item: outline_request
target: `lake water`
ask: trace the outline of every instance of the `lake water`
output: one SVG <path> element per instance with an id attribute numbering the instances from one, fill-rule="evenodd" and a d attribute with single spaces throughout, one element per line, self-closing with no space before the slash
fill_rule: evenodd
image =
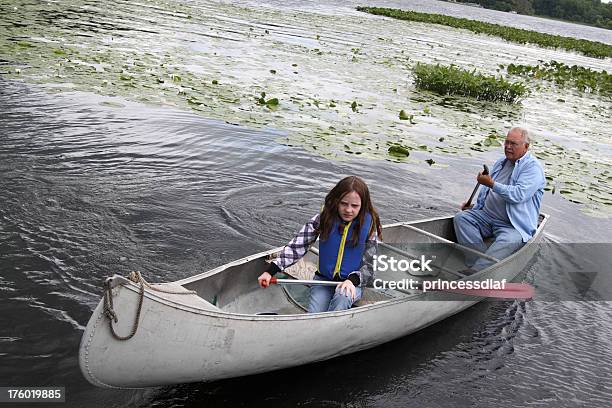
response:
<path id="1" fill-rule="evenodd" d="M 77 355 L 80 336 L 100 296 L 104 277 L 140 269 L 150 282 L 177 280 L 283 243 L 316 211 L 329 188 L 344 175 L 358 174 L 367 180 L 384 223 L 452 214 L 473 188 L 477 169 L 502 154 L 498 146 L 477 151 L 469 148 L 492 132 L 502 133 L 514 123 L 524 123 L 536 133 L 535 152 L 541 156 L 557 190 L 545 193 L 543 211 L 552 215 L 544 240 L 550 244 L 586 242 L 606 245 L 612 242 L 610 211 L 610 102 L 602 97 L 544 84 L 516 107 L 437 97 L 413 89 L 408 66 L 416 61 L 451 63 L 493 74 L 506 61 L 556 60 L 609 71 L 610 62 L 563 51 L 518 45 L 452 28 L 394 21 L 355 12 L 356 2 L 154 2 L 139 4 L 117 1 L 103 8 L 92 1 L 44 3 L 8 2 L 1 4 L 0 38 L 0 235 L 0 386 L 66 386 L 68 406 L 253 406 L 362 406 L 609 406 L 612 400 L 608 379 L 611 373 L 612 291 L 601 290 L 588 301 L 551 300 L 557 292 L 578 287 L 551 257 L 539 256 L 525 277 L 537 286 L 537 300 L 526 302 L 485 302 L 418 333 L 368 351 L 309 366 L 210 384 L 191 384 L 137 391 L 102 390 L 89 385 L 79 371 Z M 610 43 L 610 31 L 440 2 L 408 1 L 369 3 L 473 18 Z M 414 146 L 409 159 L 398 161 L 385 154 L 390 140 Z M 255 102 L 262 92 L 280 99 L 279 109 L 271 110 Z M 415 124 L 400 123 L 396 115 L 403 108 L 415 116 Z M 607 286 L 609 271 L 602 270 L 593 290 Z M 351 100 L 360 103 L 355 113 L 350 108 Z"/>

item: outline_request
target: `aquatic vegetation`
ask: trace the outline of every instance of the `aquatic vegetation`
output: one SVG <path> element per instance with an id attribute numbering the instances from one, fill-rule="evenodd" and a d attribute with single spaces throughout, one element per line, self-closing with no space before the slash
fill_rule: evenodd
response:
<path id="1" fill-rule="evenodd" d="M 559 48 L 581 52 L 585 55 L 598 58 L 612 57 L 612 45 L 599 42 L 548 34 L 522 29 L 508 27 L 496 24 L 462 18 L 458 18 L 444 15 L 401 10 L 397 9 L 373 7 L 357 7 L 358 11 L 366 12 L 371 14 L 380 15 L 403 20 L 437 24 L 458 28 L 466 29 L 474 32 L 497 36 L 508 41 L 524 44 L 536 44 L 544 47 Z"/>
<path id="2" fill-rule="evenodd" d="M 389 155 L 398 158 L 404 158 L 410 156 L 410 149 L 400 144 L 392 144 L 388 149 L 388 151 Z"/>
<path id="3" fill-rule="evenodd" d="M 502 78 L 497 78 L 477 73 L 475 70 L 471 71 L 461 69 L 455 66 L 444 66 L 418 63 L 413 69 L 415 77 L 415 85 L 419 88 L 435 92 L 442 95 L 458 95 L 470 97 L 482 100 L 511 102 L 512 103 L 516 102 L 527 93 L 527 89 L 522 83 L 512 83 Z"/>
<path id="4" fill-rule="evenodd" d="M 262 92 L 260 97 L 256 99 L 258 104 L 263 105 L 264 105 L 270 109 L 278 108 L 279 102 L 278 98 L 271 98 L 267 100 L 265 98 L 267 93 L 263 92 Z"/>
<path id="5" fill-rule="evenodd" d="M 587 68 L 575 65 L 570 66 L 553 60 L 549 62 L 544 62 L 535 66 L 515 64 L 511 63 L 506 68 L 508 74 L 552 81 L 556 84 L 563 86 L 570 85 L 584 92 L 598 92 L 603 95 L 608 96 L 612 96 L 612 75 L 605 71 L 597 71 Z M 504 64 L 499 67 L 504 69 Z"/>
<path id="6" fill-rule="evenodd" d="M 52 92 L 74 92 L 76 99 L 100 94 L 104 109 L 123 109 L 121 102 L 130 101 L 191 111 L 208 119 L 273 132 L 279 144 L 303 148 L 331 160 L 366 158 L 401 162 L 420 172 L 436 171 L 452 157 L 474 157 L 487 161 L 500 152 L 500 144 L 488 136 L 522 120 L 561 141 L 561 147 L 552 154 L 542 150 L 547 175 L 552 176 L 556 195 L 583 203 L 580 208 L 612 216 L 609 146 L 609 102 L 598 93 L 558 93 L 554 87 L 532 87 L 524 105 L 444 94 L 440 95 L 415 87 L 409 70 L 416 64 L 455 60 L 453 50 L 430 45 L 447 41 L 448 30 L 431 30 L 426 25 L 384 24 L 360 14 L 342 17 L 342 29 L 351 34 L 354 44 L 336 40 L 338 16 L 296 10 L 244 7 L 232 2 L 184 2 L 165 0 L 154 8 L 141 3 L 119 2 L 108 8 L 92 0 L 69 2 L 23 2 L 8 0 L 0 3 L 1 27 L 7 35 L 0 35 L 0 79 L 27 82 Z M 462 62 L 490 75 L 515 52 L 536 62 L 538 49 L 511 46 L 501 57 L 496 50 L 473 47 L 467 41 L 457 64 Z M 278 36 L 277 21 L 320 37 Z M 602 61 L 571 54 L 570 60 L 582 59 L 582 65 L 602 69 Z M 591 195 L 588 179 L 581 180 L 583 165 L 602 192 Z M 217 19 L 219 14 L 244 23 L 235 27 Z M 593 142 L 577 146 L 568 134 Z M 56 25 L 45 16 L 70 16 Z M 451 35 L 471 39 L 471 34 L 459 31 Z M 474 65 L 463 57 L 473 52 Z M 580 189 L 587 191 L 587 198 L 580 197 Z M 135 14 L 144 18 L 131 20 Z M 429 166 L 428 158 L 437 160 Z M 540 144 L 533 146 L 540 153 Z M 299 67 L 300 75 L 292 73 Z"/>
<path id="7" fill-rule="evenodd" d="M 399 119 L 402 120 L 407 120 L 412 124 L 416 124 L 416 122 L 414 120 L 414 114 L 412 114 L 408 115 L 405 110 L 401 110 L 399 113 Z"/>
<path id="8" fill-rule="evenodd" d="M 506 137 L 493 132 L 481 141 L 476 142 L 470 148 L 476 151 L 485 151 L 489 149 L 487 148 L 494 147 L 499 147 L 503 146 L 503 141 Z"/>
<path id="9" fill-rule="evenodd" d="M 538 148 L 534 150 L 535 156 L 544 163 L 547 183 L 545 190 L 562 197 L 567 200 L 584 206 L 583 211 L 595 216 L 602 216 L 606 211 L 596 211 L 599 205 L 612 206 L 612 194 L 609 187 L 612 176 L 610 169 L 592 168 L 586 164 L 584 152 L 572 151 L 556 142 L 545 140 L 538 143 Z"/>

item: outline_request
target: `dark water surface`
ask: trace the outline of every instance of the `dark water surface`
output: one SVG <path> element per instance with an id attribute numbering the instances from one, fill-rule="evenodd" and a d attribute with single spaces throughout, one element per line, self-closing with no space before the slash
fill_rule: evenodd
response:
<path id="1" fill-rule="evenodd" d="M 0 375 L 0 386 L 66 386 L 69 407 L 186 406 L 378 406 L 477 407 L 504 406 L 606 407 L 612 405 L 612 294 L 606 290 L 612 270 L 599 270 L 599 278 L 583 282 L 559 272 L 564 262 L 542 253 L 524 276 L 537 287 L 538 298 L 528 302 L 485 302 L 418 333 L 368 351 L 309 366 L 210 384 L 191 384 L 136 391 L 102 390 L 89 385 L 79 372 L 77 353 L 82 332 L 100 296 L 104 277 L 140 269 L 149 282 L 170 281 L 190 276 L 252 253 L 285 243 L 306 219 L 318 211 L 326 191 L 343 176 L 356 173 L 367 180 L 384 223 L 452 214 L 473 188 L 474 176 L 484 160 L 491 163 L 501 152 L 492 150 L 477 157 L 443 156 L 444 167 L 425 168 L 415 162 L 401 163 L 363 158 L 331 160 L 299 147 L 280 143 L 286 132 L 273 127 L 254 129 L 206 119 L 193 112 L 68 89 L 59 93 L 24 81 L 0 78 Z M 552 215 L 544 240 L 550 244 L 569 242 L 612 243 L 612 220 L 585 215 L 581 206 L 546 192 L 543 211 Z M 556 292 L 594 290 L 601 301 L 550 301 Z M 446 3 L 415 1 L 419 8 L 436 7 L 464 10 Z M 341 2 L 321 6 L 322 12 L 348 13 Z M 566 24 L 551 22 L 548 29 L 565 32 Z M 421 162 L 433 155 L 415 152 L 410 155 Z M 284 2 L 266 2 L 260 7 L 283 8 Z M 584 33 L 594 39 L 603 32 L 584 28 Z M 487 18 L 502 18 L 488 11 L 476 10 Z M 312 2 L 304 2 L 303 8 L 318 7 Z M 525 24 L 535 21 L 512 16 Z M 609 163 L 609 153 L 598 159 Z"/>
<path id="2" fill-rule="evenodd" d="M 22 83 L 2 81 L 1 205 L 1 289 L 0 378 L 3 385 L 66 385 L 69 406 L 205 406 L 220 403 L 236 406 L 264 403 L 268 405 L 349 405 L 398 406 L 413 402 L 429 406 L 488 405 L 498 400 L 515 407 L 539 401 L 544 405 L 576 406 L 577 401 L 600 407 L 612 401 L 612 394 L 604 385 L 612 369 L 609 337 L 612 333 L 612 309 L 609 302 L 487 302 L 413 336 L 362 353 L 311 366 L 212 384 L 197 384 L 142 391 L 110 391 L 93 388 L 81 377 L 76 354 L 82 331 L 101 293 L 100 283 L 106 275 L 141 269 L 150 281 L 176 280 L 286 241 L 305 219 L 318 209 L 325 191 L 344 174 L 359 174 L 368 180 L 384 222 L 449 214 L 471 188 L 471 174 L 479 164 L 457 160 L 452 170 L 423 174 L 406 165 L 380 161 L 331 162 L 298 149 L 276 144 L 274 133 L 257 132 L 205 120 L 190 113 L 129 103 L 121 109 L 100 105 L 98 96 L 76 93 L 50 95 Z M 588 229 L 590 239 L 600 242 L 609 237 L 610 221 L 585 217 L 572 204 L 546 194 L 544 210 L 552 214 L 546 241 L 579 240 L 582 233 L 565 229 L 567 223 Z M 528 273 L 528 279 L 540 281 L 554 280 L 554 270 L 543 260 Z"/>

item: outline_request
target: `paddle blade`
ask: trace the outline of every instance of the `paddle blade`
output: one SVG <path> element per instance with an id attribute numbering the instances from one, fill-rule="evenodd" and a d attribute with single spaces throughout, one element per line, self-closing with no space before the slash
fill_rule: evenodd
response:
<path id="1" fill-rule="evenodd" d="M 533 298 L 535 294 L 535 290 L 534 287 L 526 283 L 506 283 L 504 289 L 446 289 L 443 291 L 473 296 L 510 299 L 520 299 L 525 300 Z"/>

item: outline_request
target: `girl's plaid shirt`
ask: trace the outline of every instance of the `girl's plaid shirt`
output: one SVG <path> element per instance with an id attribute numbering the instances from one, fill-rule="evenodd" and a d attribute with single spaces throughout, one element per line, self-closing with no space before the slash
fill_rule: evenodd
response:
<path id="1" fill-rule="evenodd" d="M 272 262 L 279 270 L 269 272 L 275 272 L 282 271 L 295 263 L 305 255 L 310 247 L 315 243 L 318 237 L 317 228 L 318 230 L 320 219 L 320 214 L 315 214 L 300 230 L 294 237 L 281 251 L 277 257 Z M 371 285 L 374 279 L 374 274 L 373 261 L 378 249 L 378 237 L 375 227 L 373 233 L 366 242 L 365 250 L 363 255 L 360 269 L 356 271 L 351 272 L 348 277 L 355 285 L 364 287 Z"/>

